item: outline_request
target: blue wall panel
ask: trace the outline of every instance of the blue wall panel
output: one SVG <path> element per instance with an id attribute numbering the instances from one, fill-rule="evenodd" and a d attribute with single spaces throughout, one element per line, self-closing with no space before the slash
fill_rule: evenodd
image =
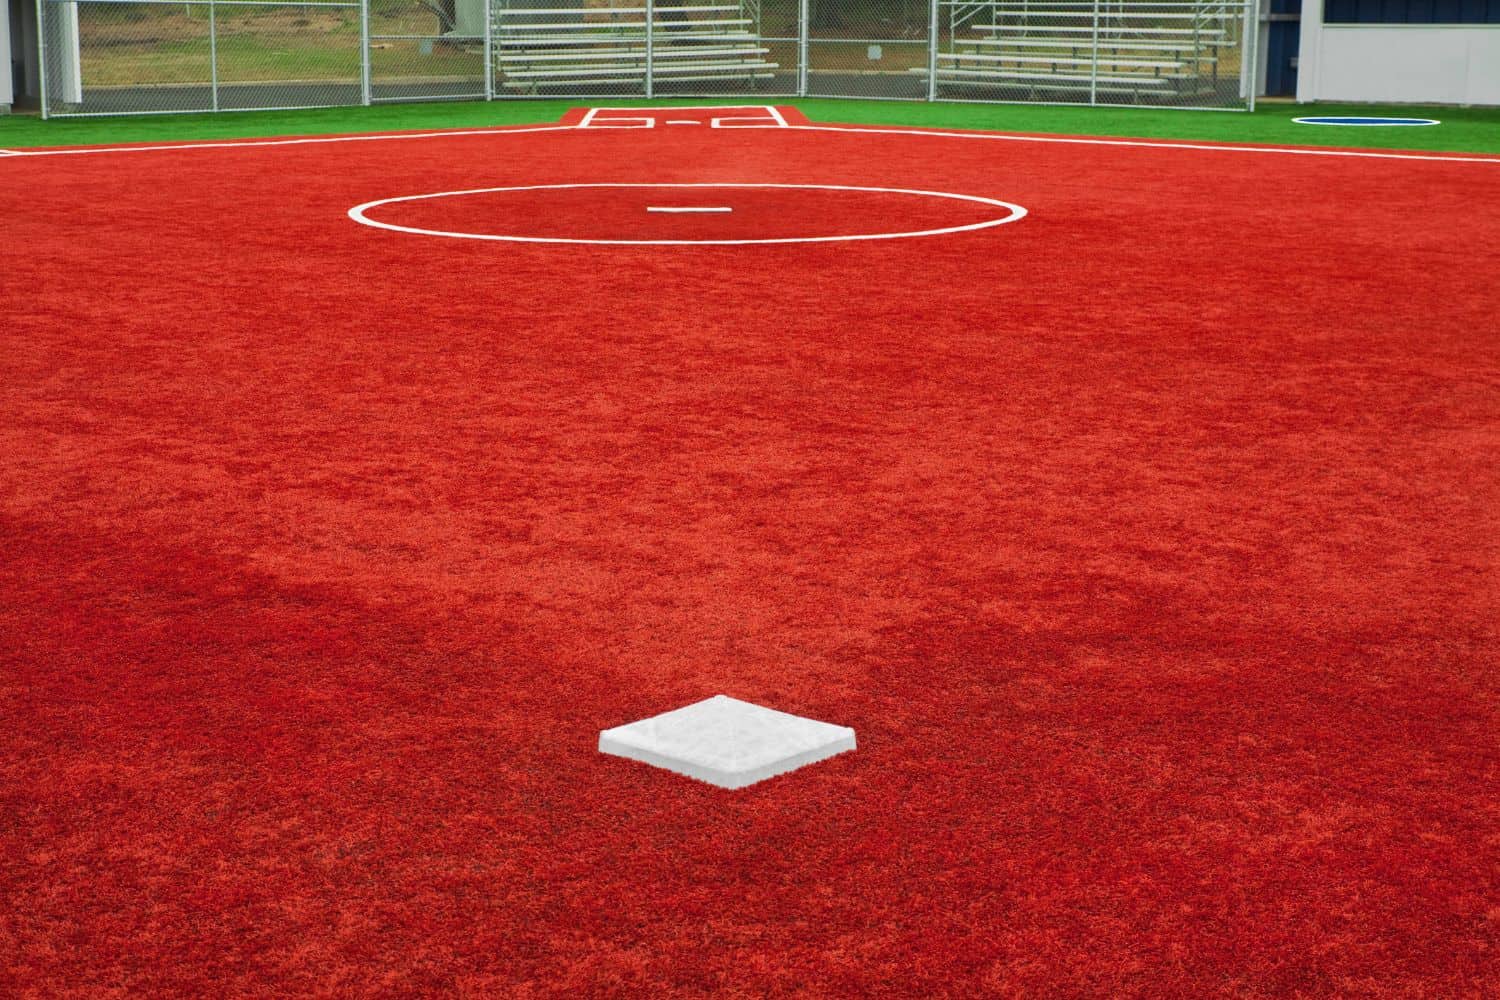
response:
<path id="1" fill-rule="evenodd" d="M 1500 0 L 1327 0 L 1324 17 L 1326 24 L 1500 24 Z"/>

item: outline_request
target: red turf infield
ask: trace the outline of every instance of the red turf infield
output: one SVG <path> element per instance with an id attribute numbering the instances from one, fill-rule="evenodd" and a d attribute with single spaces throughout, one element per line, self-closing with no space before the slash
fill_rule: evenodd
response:
<path id="1" fill-rule="evenodd" d="M 682 126 L 0 159 L 7 323 L 0 332 L 0 656 L 0 993 L 132 994 L 1480 996 L 1500 990 L 1500 767 L 1496 705 L 1500 452 L 1500 165 L 988 141 L 906 135 Z M 797 245 L 630 247 L 493 243 L 372 230 L 345 216 L 358 203 L 405 195 L 536 183 L 830 184 L 955 192 L 1021 204 L 1030 215 L 1000 228 L 924 238 Z M 719 692 L 855 727 L 859 751 L 735 794 L 595 753 L 597 731 Z"/>

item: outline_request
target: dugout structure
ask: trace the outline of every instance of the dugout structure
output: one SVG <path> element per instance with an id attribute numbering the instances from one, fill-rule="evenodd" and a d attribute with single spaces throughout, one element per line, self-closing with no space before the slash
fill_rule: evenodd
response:
<path id="1" fill-rule="evenodd" d="M 1248 0 L 500 0 L 317 0 L 296 5 L 267 0 L 36 0 L 40 23 L 43 114 L 65 116 L 326 107 L 416 100 L 551 97 L 813 96 L 1239 109 L 1253 107 L 1254 5 Z"/>

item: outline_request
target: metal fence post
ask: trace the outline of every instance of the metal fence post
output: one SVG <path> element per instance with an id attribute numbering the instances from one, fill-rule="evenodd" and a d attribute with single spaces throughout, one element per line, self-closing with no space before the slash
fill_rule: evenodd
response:
<path id="1" fill-rule="evenodd" d="M 1097 105 L 1097 83 L 1100 52 L 1099 54 L 1100 0 L 1094 0 L 1092 18 L 1092 44 L 1090 74 L 1090 106 Z"/>
<path id="2" fill-rule="evenodd" d="M 494 8 L 493 0 L 487 0 L 484 10 L 485 14 L 483 47 L 484 75 L 485 86 L 484 93 L 486 102 L 495 100 L 493 36 Z"/>
<path id="3" fill-rule="evenodd" d="M 360 34 L 362 51 L 361 56 L 361 105 L 366 106 L 372 105 L 372 97 L 371 48 L 370 33 L 369 0 L 360 0 Z"/>
<path id="4" fill-rule="evenodd" d="M 937 100 L 937 57 L 939 42 L 939 0 L 931 0 L 929 25 L 928 80 L 927 101 L 933 101 Z"/>
<path id="5" fill-rule="evenodd" d="M 799 97 L 807 97 L 809 88 L 809 54 L 810 6 L 809 0 L 800 0 L 799 7 L 798 38 L 798 81 L 797 92 Z"/>
<path id="6" fill-rule="evenodd" d="M 1260 21 L 1258 0 L 1245 0 L 1245 15 L 1241 51 L 1243 88 L 1246 101 L 1246 110 L 1253 113 L 1256 106 L 1260 57 L 1259 49 Z"/>
<path id="7" fill-rule="evenodd" d="M 217 58 L 217 39 L 216 12 L 217 0 L 209 0 L 208 7 L 208 22 L 210 55 L 211 95 L 211 111 L 218 111 L 220 103 Z"/>
<path id="8" fill-rule="evenodd" d="M 654 38 L 655 0 L 646 0 L 645 11 L 646 18 L 645 31 L 645 97 L 649 99 L 654 98 Z"/>
<path id="9" fill-rule="evenodd" d="M 47 63 L 48 37 L 48 25 L 45 17 L 44 0 L 36 0 L 37 33 L 38 45 L 38 71 L 40 115 L 43 120 L 49 118 L 48 95 L 48 67 Z"/>

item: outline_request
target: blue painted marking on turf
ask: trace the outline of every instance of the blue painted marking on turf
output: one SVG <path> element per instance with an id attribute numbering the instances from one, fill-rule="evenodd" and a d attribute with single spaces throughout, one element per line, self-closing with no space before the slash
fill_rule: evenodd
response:
<path id="1" fill-rule="evenodd" d="M 1423 118 L 1382 117 L 1339 116 L 1324 116 L 1320 117 L 1300 117 L 1292 119 L 1296 123 L 1303 124 L 1345 126 L 1424 126 L 1441 124 L 1439 120 Z"/>

